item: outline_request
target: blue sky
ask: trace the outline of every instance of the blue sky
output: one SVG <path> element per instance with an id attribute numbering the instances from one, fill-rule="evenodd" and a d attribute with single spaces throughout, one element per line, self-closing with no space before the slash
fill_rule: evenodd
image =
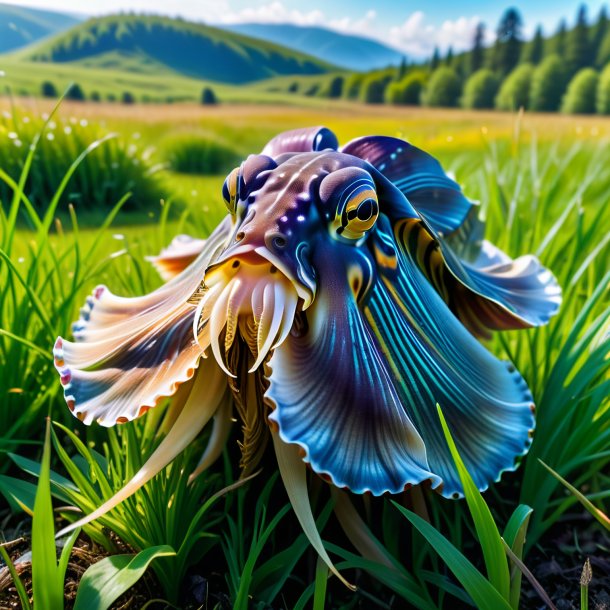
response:
<path id="1" fill-rule="evenodd" d="M 544 0 L 518 1 L 510 3 L 476 0 L 397 1 L 393 0 L 301 0 L 170 0 L 69 0 L 8 0 L 13 4 L 98 15 L 112 12 L 133 10 L 173 15 L 210 23 L 263 22 L 288 22 L 306 25 L 321 25 L 343 32 L 358 34 L 381 40 L 414 57 L 428 56 L 436 45 L 444 51 L 451 45 L 456 51 L 469 47 L 475 25 L 482 20 L 488 27 L 488 42 L 493 41 L 493 31 L 504 9 L 511 4 L 519 9 L 524 19 L 526 36 L 531 36 L 537 23 L 541 23 L 547 33 L 554 32 L 561 18 L 565 18 L 572 24 L 580 2 L 565 0 Z M 596 18 L 604 1 L 592 0 L 587 3 L 590 19 Z"/>

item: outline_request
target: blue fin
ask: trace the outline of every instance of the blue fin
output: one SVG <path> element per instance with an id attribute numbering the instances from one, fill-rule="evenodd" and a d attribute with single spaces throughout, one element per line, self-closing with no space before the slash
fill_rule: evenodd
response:
<path id="1" fill-rule="evenodd" d="M 341 152 L 366 160 L 401 191 L 413 206 L 430 224 L 435 231 L 446 235 L 459 228 L 472 208 L 476 206 L 464 196 L 459 185 L 447 176 L 440 164 L 434 157 L 409 143 L 396 138 L 383 136 L 369 136 L 352 140 L 342 148 Z"/>

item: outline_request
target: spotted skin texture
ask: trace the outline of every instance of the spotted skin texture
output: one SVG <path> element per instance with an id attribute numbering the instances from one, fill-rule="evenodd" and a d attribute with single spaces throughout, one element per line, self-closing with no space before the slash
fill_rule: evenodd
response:
<path id="1" fill-rule="evenodd" d="M 216 365 L 227 380 L 207 402 L 223 405 L 223 421 L 228 419 L 227 395 L 242 420 L 243 469 L 251 473 L 267 442 L 265 431 L 272 428 L 276 442 L 298 447 L 303 461 L 332 484 L 358 493 L 389 494 L 425 482 L 447 497 L 459 497 L 463 490 L 438 420 L 436 405 L 440 403 L 463 459 L 479 489 L 485 489 L 528 450 L 534 428 L 534 404 L 526 382 L 510 363 L 495 358 L 480 341 L 495 330 L 534 327 L 546 323 L 560 306 L 561 292 L 553 275 L 530 255 L 514 260 L 484 240 L 477 209 L 432 156 L 403 141 L 385 137 L 362 137 L 339 148 L 336 137 L 327 128 L 310 128 L 278 135 L 260 153 L 249 157 L 227 177 L 222 193 L 229 214 L 206 241 L 181 236 L 153 260 L 169 283 L 144 298 L 121 299 L 100 288 L 75 326 L 76 343 L 58 339 L 54 356 L 71 410 L 84 421 L 111 425 L 136 418 L 162 398 L 176 392 L 175 401 L 185 401 L 190 385 Z"/>

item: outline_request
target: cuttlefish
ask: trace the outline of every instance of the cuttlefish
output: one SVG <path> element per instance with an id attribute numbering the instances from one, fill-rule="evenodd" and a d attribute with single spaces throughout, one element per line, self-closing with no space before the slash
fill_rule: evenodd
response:
<path id="1" fill-rule="evenodd" d="M 152 260 L 167 283 L 144 297 L 117 297 L 104 286 L 96 287 L 73 327 L 74 343 L 58 338 L 53 351 L 69 409 L 83 422 L 111 426 L 133 420 L 172 396 L 173 425 L 149 461 L 117 495 L 72 527 L 95 519 L 132 494 L 194 440 L 209 421 L 213 420 L 209 443 L 193 477 L 204 471 L 221 453 L 236 413 L 242 421 L 242 472 L 251 474 L 271 437 L 283 479 L 298 516 L 316 550 L 331 564 L 317 535 L 308 503 L 303 500 L 306 464 L 334 486 L 359 494 L 394 494 L 424 482 L 446 497 L 461 497 L 462 486 L 439 422 L 436 404 L 440 405 L 463 461 L 479 489 L 484 490 L 528 451 L 534 427 L 534 404 L 526 382 L 512 364 L 497 358 L 480 342 L 496 330 L 521 329 L 545 324 L 559 308 L 562 293 L 554 276 L 530 254 L 513 259 L 484 239 L 478 208 L 432 156 L 403 140 L 382 136 L 360 137 L 340 148 L 333 132 L 321 127 L 281 133 L 229 174 L 221 192 L 229 213 L 206 240 L 181 235 Z"/>

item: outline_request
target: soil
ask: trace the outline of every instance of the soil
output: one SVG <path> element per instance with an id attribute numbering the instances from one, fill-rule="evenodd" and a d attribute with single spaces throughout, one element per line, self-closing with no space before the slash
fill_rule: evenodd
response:
<path id="1" fill-rule="evenodd" d="M 534 548 L 526 558 L 526 564 L 553 602 L 558 610 L 581 610 L 580 585 L 582 571 L 586 558 L 590 560 L 593 575 L 589 587 L 589 609 L 594 610 L 610 610 L 610 536 L 587 512 L 570 516 L 549 530 L 541 546 Z M 221 573 L 202 574 L 195 567 L 185 580 L 184 601 L 181 610 L 216 608 L 231 610 L 230 598 L 222 592 L 227 586 Z M 79 581 L 87 568 L 109 554 L 84 536 L 79 536 L 73 550 L 66 575 L 65 610 L 72 610 Z M 139 582 L 112 605 L 111 610 L 135 610 L 160 597 L 160 588 L 153 573 L 150 569 Z M 4 512 L 4 519 L 0 514 L 0 530 L 10 542 L 4 544 L 14 561 L 30 550 L 29 529 L 31 522 L 26 518 L 12 526 L 7 524 L 15 518 Z M 22 607 L 7 569 L 0 569 L 0 610 L 14 610 Z M 541 610 L 548 607 L 524 576 L 522 586 L 521 609 L 526 610 Z M 17 569 L 31 600 L 31 563 L 19 563 Z M 121 554 L 135 552 L 116 538 L 115 543 Z M 149 610 L 163 610 L 171 606 L 158 602 L 145 606 Z M 388 599 L 388 607 L 400 608 Z M 366 580 L 368 575 L 361 573 L 361 577 Z M 373 608 L 365 601 L 365 607 Z"/>

